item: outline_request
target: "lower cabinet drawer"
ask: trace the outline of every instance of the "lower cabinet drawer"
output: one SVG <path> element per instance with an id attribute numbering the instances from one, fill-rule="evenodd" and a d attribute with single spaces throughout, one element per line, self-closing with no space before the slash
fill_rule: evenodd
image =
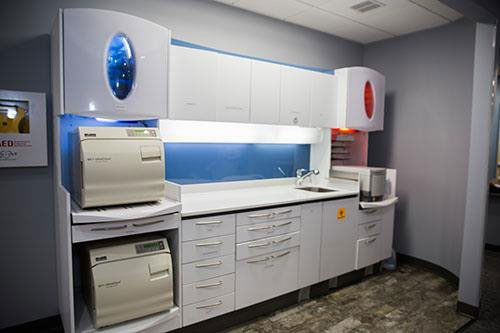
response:
<path id="1" fill-rule="evenodd" d="M 225 256 L 199 261 L 183 265 L 182 268 L 183 280 L 183 284 L 188 284 L 199 281 L 208 279 L 219 276 L 225 275 L 231 273 L 235 272 L 235 254 Z"/>
<path id="2" fill-rule="evenodd" d="M 380 234 L 378 234 L 367 238 L 361 239 L 357 241 L 356 262 L 356 269 L 360 269 L 376 263 L 381 260 L 381 238 Z"/>
<path id="3" fill-rule="evenodd" d="M 250 225 L 238 226 L 236 232 L 236 242 L 239 243 L 258 239 L 280 235 L 293 232 L 300 230 L 300 217 L 296 218 L 293 218 L 263 223 Z"/>
<path id="4" fill-rule="evenodd" d="M 382 221 L 372 221 L 374 222 L 363 223 L 365 224 L 358 225 L 358 239 L 361 239 L 366 238 L 373 235 L 381 233 L 381 227 Z"/>
<path id="5" fill-rule="evenodd" d="M 72 226 L 72 239 L 73 243 L 104 239 L 116 237 L 153 232 L 177 228 L 180 222 L 180 214 L 172 214 L 135 220 L 131 220 L 120 222 L 104 222 L 88 224 L 78 224 Z"/>
<path id="6" fill-rule="evenodd" d="M 234 311 L 235 307 L 234 298 L 234 293 L 229 294 L 217 297 L 201 302 L 189 305 L 183 307 L 183 326 L 187 326 L 201 321 L 221 315 L 229 312 Z"/>
<path id="7" fill-rule="evenodd" d="M 359 224 L 372 221 L 380 220 L 382 217 L 382 208 L 373 208 L 371 209 L 360 209 L 358 212 L 358 222 Z"/>
<path id="8" fill-rule="evenodd" d="M 293 233 L 281 235 L 279 236 L 261 239 L 244 243 L 237 244 L 236 251 L 236 259 L 239 260 L 261 255 L 271 252 L 282 250 L 300 245 L 300 232 L 297 231 Z"/>
<path id="9" fill-rule="evenodd" d="M 248 259 L 240 260 L 236 261 L 236 286 L 235 290 L 236 298 L 236 309 L 243 308 L 298 289 L 298 277 L 299 247 L 295 247 L 287 250 L 274 252 L 269 254 Z"/>
<path id="10" fill-rule="evenodd" d="M 235 230 L 235 222 L 236 218 L 234 214 L 230 214 L 224 215 L 202 218 L 184 219 L 182 221 L 182 241 L 186 241 L 206 238 L 224 235 L 234 234 Z"/>
<path id="11" fill-rule="evenodd" d="M 191 241 L 182 243 L 182 263 L 186 263 L 195 261 L 205 259 L 222 256 L 234 253 L 235 241 L 235 234 L 232 235 L 215 237 L 206 239 L 200 240 Z"/>
<path id="12" fill-rule="evenodd" d="M 234 292 L 235 280 L 235 273 L 230 274 L 214 278 L 197 282 L 183 286 L 183 304 L 186 305 L 203 301 L 214 297 L 232 293 Z"/>

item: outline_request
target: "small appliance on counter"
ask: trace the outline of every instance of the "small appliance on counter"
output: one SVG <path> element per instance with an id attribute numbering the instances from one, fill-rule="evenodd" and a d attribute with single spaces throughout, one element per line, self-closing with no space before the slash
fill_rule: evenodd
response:
<path id="1" fill-rule="evenodd" d="M 99 328 L 171 309 L 174 305 L 173 300 L 173 269 L 169 246 L 166 237 L 152 236 L 125 240 L 101 242 L 86 246 L 84 252 L 85 257 L 86 291 L 86 299 L 95 327 Z"/>
<path id="2" fill-rule="evenodd" d="M 72 196 L 79 205 L 84 208 L 157 201 L 164 198 L 165 165 L 164 160 L 164 147 L 157 128 L 107 127 L 79 127 L 73 141 L 73 167 Z"/>
<path id="3" fill-rule="evenodd" d="M 333 166 L 330 173 L 331 177 L 352 180 L 360 180 L 360 187 L 361 191 L 360 196 L 360 201 L 371 202 L 382 201 L 384 198 L 386 183 L 386 169 L 382 168 L 358 166 Z"/>

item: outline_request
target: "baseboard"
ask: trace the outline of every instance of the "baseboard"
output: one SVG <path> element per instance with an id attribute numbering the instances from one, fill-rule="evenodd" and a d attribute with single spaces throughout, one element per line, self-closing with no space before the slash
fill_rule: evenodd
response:
<path id="1" fill-rule="evenodd" d="M 500 245 L 497 245 L 485 243 L 485 249 L 490 251 L 499 252 L 500 252 Z"/>
<path id="2" fill-rule="evenodd" d="M 456 275 L 444 268 L 431 262 L 403 254 L 399 253 L 398 252 L 397 257 L 398 262 L 405 263 L 410 263 L 414 265 L 418 266 L 431 271 L 435 273 L 444 278 L 451 283 L 457 288 L 459 284 L 459 279 Z"/>
<path id="3" fill-rule="evenodd" d="M 474 306 L 460 301 L 458 301 L 457 304 L 457 311 L 461 313 L 469 316 L 473 318 L 477 318 L 479 315 L 479 307 Z"/>
<path id="4" fill-rule="evenodd" d="M 28 333 L 32 332 L 35 333 L 49 333 L 64 332 L 61 320 L 59 315 L 49 317 L 29 322 L 18 325 L 5 328 L 0 330 L 0 332 L 5 333 L 24 332 Z"/>

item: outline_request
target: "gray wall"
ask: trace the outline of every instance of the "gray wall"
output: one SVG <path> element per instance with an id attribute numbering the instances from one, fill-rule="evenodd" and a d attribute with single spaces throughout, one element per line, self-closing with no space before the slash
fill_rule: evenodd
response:
<path id="1" fill-rule="evenodd" d="M 362 46 L 348 41 L 209 1 L 179 0 L 153 0 L 143 1 L 121 0 L 95 1 L 17 0 L 1 0 L 0 5 L 0 89 L 40 91 L 48 94 L 48 119 L 51 120 L 49 63 L 49 32 L 58 7 L 77 7 L 100 8 L 120 11 L 143 17 L 173 29 L 174 38 L 225 50 L 289 63 L 330 68 L 358 65 L 362 64 Z M 49 168 L 9 169 L 0 169 L 0 200 L 2 204 L 0 242 L 2 269 L 0 280 L 0 294 L 2 298 L 0 328 L 57 314 L 57 292 L 55 262 L 54 219 L 52 192 L 52 153 L 50 148 Z M 49 133 L 49 149 L 53 143 Z M 52 132 L 50 120 L 48 132 Z"/>
<path id="2" fill-rule="evenodd" d="M 457 22 L 430 30 L 367 45 L 364 52 L 364 65 L 378 70 L 386 75 L 386 106 L 384 131 L 370 134 L 369 149 L 369 165 L 387 166 L 398 169 L 397 191 L 401 200 L 396 206 L 395 247 L 398 252 L 426 260 L 441 266 L 458 276 L 460 264 L 465 208 L 470 126 L 475 29 L 473 23 L 462 20 Z"/>

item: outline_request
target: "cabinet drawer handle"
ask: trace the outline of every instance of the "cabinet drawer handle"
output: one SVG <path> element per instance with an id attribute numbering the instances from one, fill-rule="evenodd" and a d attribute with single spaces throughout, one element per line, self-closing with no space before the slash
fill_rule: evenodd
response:
<path id="1" fill-rule="evenodd" d="M 265 230 L 272 229 L 273 227 L 273 225 L 268 225 L 270 226 L 257 227 L 253 227 L 246 229 L 249 231 L 254 231 Z"/>
<path id="2" fill-rule="evenodd" d="M 220 224 L 223 222 L 220 220 L 214 220 L 216 221 L 211 221 L 197 222 L 194 224 L 199 225 L 209 225 Z"/>
<path id="3" fill-rule="evenodd" d="M 290 254 L 290 251 L 286 251 L 286 252 L 279 254 L 275 256 L 272 257 L 274 258 L 279 258 L 287 255 Z"/>
<path id="4" fill-rule="evenodd" d="M 366 241 L 366 244 L 370 244 L 376 241 L 377 238 L 375 237 L 371 239 Z"/>
<path id="5" fill-rule="evenodd" d="M 378 210 L 376 207 L 375 209 L 372 209 L 364 210 L 365 215 L 366 214 L 372 214 L 377 212 Z"/>
<path id="6" fill-rule="evenodd" d="M 291 240 L 292 238 L 290 235 L 289 237 L 279 240 L 273 240 L 273 244 L 277 244 L 285 242 Z"/>
<path id="7" fill-rule="evenodd" d="M 207 305 L 197 306 L 196 309 L 200 309 L 209 308 L 215 307 L 223 304 L 223 302 L 221 300 L 216 303 Z"/>
<path id="8" fill-rule="evenodd" d="M 208 288 L 220 286 L 224 283 L 221 281 L 219 281 L 219 282 L 211 284 L 208 284 L 196 286 L 196 288 Z"/>
<path id="9" fill-rule="evenodd" d="M 289 225 L 293 222 L 291 221 L 286 222 L 281 224 L 272 225 L 275 227 L 282 227 L 288 225 Z"/>
<path id="10" fill-rule="evenodd" d="M 274 213 L 277 215 L 281 215 L 289 213 L 293 212 L 292 211 L 292 209 L 287 209 L 289 210 L 286 210 L 279 212 Z"/>
<path id="11" fill-rule="evenodd" d="M 262 218 L 271 217 L 275 214 L 271 213 L 267 213 L 265 214 L 254 214 L 246 216 L 249 218 Z"/>
<path id="12" fill-rule="evenodd" d="M 127 227 L 127 225 L 124 225 L 120 226 L 108 227 L 92 228 L 91 231 L 104 231 L 119 230 L 126 229 Z"/>
<path id="13" fill-rule="evenodd" d="M 262 259 L 248 260 L 247 259 L 247 263 L 256 263 L 268 261 L 270 258 L 271 257 L 266 257 Z"/>
<path id="14" fill-rule="evenodd" d="M 220 245 L 224 243 L 221 241 L 215 241 L 217 242 L 202 243 L 196 244 L 197 247 L 212 246 Z"/>
<path id="15" fill-rule="evenodd" d="M 377 226 L 375 225 L 377 224 L 369 224 L 371 225 L 366 225 L 365 228 L 367 230 L 372 229 Z"/>
<path id="16" fill-rule="evenodd" d="M 212 263 L 203 264 L 199 264 L 194 267 L 199 268 L 211 267 L 218 266 L 222 265 L 223 261 L 219 260 L 218 262 Z"/>
<path id="17" fill-rule="evenodd" d="M 133 223 L 132 225 L 135 227 L 141 227 L 157 224 L 164 222 L 163 220 L 156 220 L 158 221 L 154 221 L 142 223 Z"/>
<path id="18" fill-rule="evenodd" d="M 248 245 L 248 249 L 249 248 L 265 247 L 271 245 L 271 243 L 270 242 L 266 242 L 268 243 L 254 244 Z"/>

